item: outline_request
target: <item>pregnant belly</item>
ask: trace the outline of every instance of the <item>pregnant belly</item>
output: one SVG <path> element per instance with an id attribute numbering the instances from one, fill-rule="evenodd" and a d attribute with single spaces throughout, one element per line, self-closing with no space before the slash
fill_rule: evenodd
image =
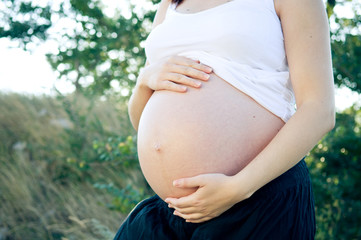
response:
<path id="1" fill-rule="evenodd" d="M 223 173 L 227 175 L 234 175 L 247 165 L 272 139 L 284 124 L 284 122 L 257 103 L 251 98 L 235 88 L 213 73 L 208 82 L 203 83 L 201 89 L 188 88 L 187 93 L 179 93 L 167 91 L 155 91 L 143 110 L 138 129 L 138 154 L 141 168 L 145 177 L 152 188 L 162 199 L 169 197 L 179 197 L 188 195 L 197 189 L 180 189 L 172 186 L 172 181 L 179 178 L 189 177 L 205 173 Z"/>

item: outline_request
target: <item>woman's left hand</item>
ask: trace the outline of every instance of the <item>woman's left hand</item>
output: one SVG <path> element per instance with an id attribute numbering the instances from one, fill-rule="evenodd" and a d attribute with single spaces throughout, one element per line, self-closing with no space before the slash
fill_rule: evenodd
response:
<path id="1" fill-rule="evenodd" d="M 238 189 L 235 183 L 231 176 L 227 176 L 223 174 L 213 173 L 215 174 L 204 174 L 193 177 L 174 180 L 173 185 L 180 188 L 191 188 L 198 187 L 197 191 L 187 196 L 179 198 L 166 198 L 164 202 L 167 202 L 169 207 L 175 209 L 174 214 L 183 218 L 188 222 L 197 223 L 207 221 L 220 215 L 238 202 L 246 198 L 241 196 L 239 187 Z"/>

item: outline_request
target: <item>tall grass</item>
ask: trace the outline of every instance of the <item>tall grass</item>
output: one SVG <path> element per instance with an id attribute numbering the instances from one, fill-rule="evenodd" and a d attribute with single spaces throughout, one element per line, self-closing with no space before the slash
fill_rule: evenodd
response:
<path id="1" fill-rule="evenodd" d="M 75 183 L 64 186 L 59 183 L 54 183 L 49 175 L 43 166 L 39 166 L 37 161 L 32 162 L 20 153 L 13 157 L 7 158 L 2 153 L 0 159 L 0 174 L 1 190 L 0 199 L 1 203 L 0 208 L 0 219 L 1 232 L 0 239 L 63 239 L 111 239 L 118 224 L 120 224 L 122 217 L 119 213 L 110 210 L 105 207 L 104 203 L 111 201 L 110 196 L 96 189 L 91 185 L 85 182 L 81 183 Z"/>
<path id="2" fill-rule="evenodd" d="M 94 148 L 94 141 L 103 142 L 111 136 L 125 137 L 132 134 L 126 111 L 126 103 L 111 99 L 101 101 L 97 98 L 86 98 L 81 96 L 37 97 L 14 94 L 0 94 L 0 240 L 31 240 L 48 239 L 53 240 L 112 239 L 125 214 L 112 210 L 109 206 L 114 205 L 114 195 L 107 191 L 94 187 L 95 183 L 108 183 L 117 188 L 121 189 L 134 181 L 143 182 L 136 167 L 127 173 L 125 167 L 119 167 L 117 163 L 99 161 L 99 154 Z"/>

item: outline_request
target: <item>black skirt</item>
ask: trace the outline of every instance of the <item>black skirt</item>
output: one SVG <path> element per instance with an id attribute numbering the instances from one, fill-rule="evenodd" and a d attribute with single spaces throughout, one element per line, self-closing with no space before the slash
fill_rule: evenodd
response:
<path id="1" fill-rule="evenodd" d="M 282 240 L 280 239 L 301 240 L 314 239 L 315 231 L 315 219 L 314 202 L 311 183 L 307 167 L 303 158 L 298 164 L 254 193 L 250 198 L 240 202 L 219 216 L 206 222 L 200 223 L 188 223 L 183 219 L 177 216 L 173 215 L 173 209 L 168 208 L 167 204 L 156 195 L 139 203 L 128 216 L 120 227 L 113 240 L 136 240 L 141 239 L 150 240 L 177 239 L 181 240 L 226 239 L 234 240 L 252 239 L 256 240 L 269 239 Z"/>

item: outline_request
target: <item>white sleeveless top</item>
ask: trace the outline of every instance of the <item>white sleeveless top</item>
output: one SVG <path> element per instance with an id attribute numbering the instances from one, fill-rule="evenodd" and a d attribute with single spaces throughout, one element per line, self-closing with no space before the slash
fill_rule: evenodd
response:
<path id="1" fill-rule="evenodd" d="M 176 11 L 174 3 L 170 5 L 164 21 L 153 29 L 146 40 L 145 47 L 146 56 L 150 64 L 172 55 L 180 55 L 197 60 L 213 68 L 214 73 L 253 99 L 285 122 L 294 114 L 295 110 L 294 94 L 289 77 L 289 71 L 285 51 L 283 34 L 280 21 L 275 11 L 273 0 L 233 0 L 209 9 L 194 13 L 181 13 Z"/>

